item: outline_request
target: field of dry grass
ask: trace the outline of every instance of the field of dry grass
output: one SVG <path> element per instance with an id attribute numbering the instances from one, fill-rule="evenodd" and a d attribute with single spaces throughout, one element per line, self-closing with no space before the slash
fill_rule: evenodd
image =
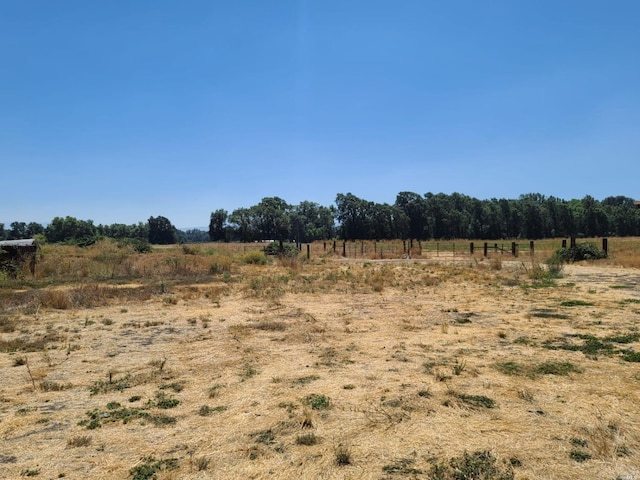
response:
<path id="1" fill-rule="evenodd" d="M 351 479 L 640 479 L 640 275 L 634 248 L 605 261 L 565 266 L 560 279 L 546 275 L 539 259 L 426 257 L 407 260 L 344 260 L 339 257 L 314 255 L 311 260 L 266 261 L 244 250 L 232 252 L 175 248 L 138 256 L 103 243 L 93 250 L 46 246 L 36 278 L 3 282 L 0 291 L 0 477 L 4 478 L 185 479 L 289 478 Z"/>

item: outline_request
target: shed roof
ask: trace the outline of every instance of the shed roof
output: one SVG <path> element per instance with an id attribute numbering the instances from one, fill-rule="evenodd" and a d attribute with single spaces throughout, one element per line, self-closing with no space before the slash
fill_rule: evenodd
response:
<path id="1" fill-rule="evenodd" d="M 636 200 L 635 203 L 636 208 L 640 208 L 640 200 Z"/>
<path id="2" fill-rule="evenodd" d="M 37 246 L 37 243 L 35 239 L 21 239 L 17 240 L 12 240 L 0 241 L 0 247 L 28 247 Z"/>

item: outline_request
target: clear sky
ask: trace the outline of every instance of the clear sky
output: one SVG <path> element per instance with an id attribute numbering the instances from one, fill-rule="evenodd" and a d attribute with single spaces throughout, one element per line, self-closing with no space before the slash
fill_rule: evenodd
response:
<path id="1" fill-rule="evenodd" d="M 618 195 L 640 198 L 640 2 L 633 0 L 387 0 L 110 0 L 0 0 L 0 222 L 31 221 L 47 224 L 54 216 L 70 216 L 99 223 L 136 223 L 161 214 L 182 228 L 208 225 L 211 211 L 253 206 L 266 196 L 278 196 L 293 204 L 306 200 L 332 205 L 337 193 L 351 193 L 370 201 L 392 203 L 400 191 L 461 193 L 478 198 L 512 198 L 534 192 L 566 199 Z"/>

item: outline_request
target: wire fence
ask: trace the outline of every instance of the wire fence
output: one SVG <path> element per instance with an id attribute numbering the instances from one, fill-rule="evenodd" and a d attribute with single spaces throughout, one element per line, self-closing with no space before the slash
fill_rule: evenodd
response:
<path id="1" fill-rule="evenodd" d="M 388 240 L 381 241 L 365 240 L 353 240 L 349 241 L 337 240 L 318 241 L 296 245 L 300 253 L 308 258 L 329 257 L 339 257 L 351 259 L 373 259 L 432 258 L 451 258 L 505 256 L 516 257 L 540 255 L 545 256 L 550 256 L 559 248 L 575 245 L 577 239 L 563 239 L 527 240 L 512 240 L 489 241 L 481 240 L 452 240 L 448 241 Z M 265 251 L 270 242 L 207 244 L 216 246 L 212 249 L 220 249 L 240 254 L 255 251 Z M 577 243 L 588 242 L 601 244 L 602 250 L 608 253 L 610 245 L 607 238 L 599 239 L 579 239 Z"/>

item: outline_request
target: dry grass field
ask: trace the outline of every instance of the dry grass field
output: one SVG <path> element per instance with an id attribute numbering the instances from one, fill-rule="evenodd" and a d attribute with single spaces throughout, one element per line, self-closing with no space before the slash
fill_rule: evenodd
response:
<path id="1" fill-rule="evenodd" d="M 106 242 L 89 248 L 45 246 L 35 279 L 2 280 L 0 291 L 0 478 L 138 479 L 512 479 L 640 480 L 640 278 L 635 245 L 604 261 L 566 265 L 558 279 L 548 274 L 542 250 L 536 258 L 427 256 L 413 259 L 347 260 L 332 255 L 267 261 L 258 252 L 225 251 L 220 247 L 172 247 L 141 256 Z"/>

